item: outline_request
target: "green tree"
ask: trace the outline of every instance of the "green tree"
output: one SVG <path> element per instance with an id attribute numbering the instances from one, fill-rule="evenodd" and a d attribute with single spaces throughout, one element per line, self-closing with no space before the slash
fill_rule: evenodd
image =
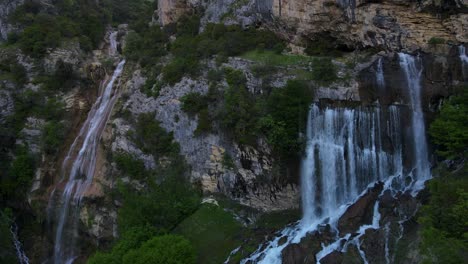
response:
<path id="1" fill-rule="evenodd" d="M 139 248 L 135 250 L 132 250 L 125 255 L 123 259 L 123 264 L 188 264 L 195 263 L 196 259 L 195 253 L 193 248 L 189 241 L 180 236 L 174 235 L 163 235 L 165 236 L 156 237 L 146 242 Z"/>
<path id="2" fill-rule="evenodd" d="M 461 94 L 451 98 L 444 103 L 438 116 L 430 126 L 429 132 L 433 141 L 438 147 L 437 153 L 443 157 L 448 158 L 453 158 L 457 156 L 465 157 L 468 144 L 468 122 L 466 122 L 466 118 L 468 115 L 468 87 L 464 87 Z"/>

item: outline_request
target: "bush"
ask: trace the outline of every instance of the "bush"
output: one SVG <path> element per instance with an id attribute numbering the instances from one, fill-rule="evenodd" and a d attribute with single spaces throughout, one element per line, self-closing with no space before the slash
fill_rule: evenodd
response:
<path id="1" fill-rule="evenodd" d="M 243 144 L 252 145 L 256 143 L 256 125 L 257 119 L 255 102 L 252 96 L 248 91 L 246 85 L 246 79 L 242 71 L 230 69 L 226 69 L 226 79 L 229 85 L 229 86 L 225 93 L 224 100 L 224 106 L 220 114 L 221 124 L 225 131 L 229 131 L 230 134 L 238 143 Z"/>
<path id="2" fill-rule="evenodd" d="M 44 127 L 42 137 L 42 145 L 45 152 L 46 153 L 50 155 L 54 155 L 58 153 L 58 151 L 62 145 L 65 137 L 64 128 L 63 124 L 59 122 L 55 121 L 48 121 Z"/>
<path id="3" fill-rule="evenodd" d="M 132 250 L 125 255 L 123 259 L 123 264 L 187 264 L 196 263 L 195 253 L 192 246 L 188 240 L 180 236 L 174 235 L 163 235 L 165 236 L 156 237 L 146 242 L 138 249 Z"/>
<path id="4" fill-rule="evenodd" d="M 429 39 L 428 44 L 432 45 L 445 44 L 446 42 L 446 40 L 442 38 L 435 37 L 431 37 L 433 38 Z"/>
<path id="5" fill-rule="evenodd" d="M 135 157 L 130 154 L 125 153 L 119 153 L 115 155 L 114 159 L 117 165 L 118 169 L 122 171 L 125 174 L 129 176 L 133 179 L 139 180 L 144 179 L 148 176 L 148 173 L 146 169 L 145 165 L 143 161 L 135 158 Z"/>
<path id="6" fill-rule="evenodd" d="M 422 207 L 418 221 L 422 227 L 421 233 L 422 237 L 421 250 L 424 257 L 423 263 L 462 263 L 467 256 L 468 246 L 466 242 L 468 226 L 466 219 L 468 219 L 468 181 L 466 177 L 467 171 L 466 166 L 459 171 L 457 175 L 443 169 L 440 177 L 432 180 L 429 184 L 430 199 L 428 203 Z"/>
<path id="7" fill-rule="evenodd" d="M 171 230 L 181 221 L 186 217 L 195 211 L 199 203 L 199 194 L 191 185 L 185 177 L 185 173 L 186 167 L 183 160 L 177 160 L 177 162 L 173 162 L 169 167 L 153 173 L 155 176 L 159 176 L 159 184 L 152 181 L 148 181 L 148 187 L 139 193 L 135 192 L 129 188 L 121 187 L 119 191 L 123 198 L 123 205 L 119 210 L 118 217 L 119 231 L 123 233 L 135 227 L 144 227 L 149 226 L 156 229 L 157 233 L 163 234 Z"/>
<path id="8" fill-rule="evenodd" d="M 154 118 L 154 114 L 150 113 L 145 114 L 139 114 L 135 128 L 137 133 L 134 135 L 134 139 L 138 147 L 142 149 L 145 153 L 154 155 L 156 159 L 163 156 L 170 156 L 178 153 L 179 149 L 178 144 L 173 141 L 173 137 L 172 133 L 168 133 L 161 127 L 159 122 Z"/>
<path id="9" fill-rule="evenodd" d="M 198 93 L 192 92 L 185 95 L 181 98 L 182 105 L 181 107 L 184 112 L 191 114 L 196 114 L 200 112 L 201 110 L 206 109 L 207 105 L 206 98 L 205 96 Z"/>
<path id="10" fill-rule="evenodd" d="M 332 59 L 326 58 L 319 58 L 321 59 L 316 59 L 312 61 L 312 79 L 317 82 L 321 84 L 326 85 L 331 83 L 337 80 L 337 71 L 336 67 L 331 60 Z"/>
<path id="11" fill-rule="evenodd" d="M 460 95 L 451 98 L 444 103 L 438 116 L 430 126 L 429 133 L 433 141 L 438 147 L 437 153 L 445 158 L 453 158 L 459 156 L 464 157 L 466 154 L 468 143 L 468 125 L 466 121 L 466 116 L 468 116 L 468 92 L 466 91 L 468 87 L 464 87 Z"/>
<path id="12" fill-rule="evenodd" d="M 283 160 L 287 160 L 298 157 L 302 154 L 303 144 L 302 140 L 299 136 L 299 133 L 305 130 L 306 122 L 309 108 L 313 98 L 311 90 L 304 82 L 296 81 L 288 81 L 287 85 L 283 88 L 279 89 L 275 89 L 267 99 L 264 111 L 267 114 L 259 120 L 259 126 L 261 130 L 266 136 L 269 143 L 275 151 Z"/>

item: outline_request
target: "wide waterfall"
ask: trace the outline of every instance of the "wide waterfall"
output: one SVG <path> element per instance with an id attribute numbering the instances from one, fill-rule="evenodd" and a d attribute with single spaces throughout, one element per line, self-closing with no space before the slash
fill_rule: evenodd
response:
<path id="1" fill-rule="evenodd" d="M 398 104 L 382 107 L 378 105 L 366 107 L 346 107 L 316 104 L 312 105 L 309 114 L 307 128 L 307 142 L 306 153 L 302 163 L 301 176 L 303 219 L 295 225 L 282 230 L 275 239 L 260 247 L 248 258 L 241 263 L 281 263 L 282 250 L 289 244 L 298 243 L 309 233 L 318 229 L 325 224 L 329 224 L 333 230 L 337 230 L 337 222 L 351 204 L 355 202 L 366 193 L 368 189 L 378 182 L 384 183 L 380 196 L 388 190 L 393 195 L 404 192 L 414 195 L 424 186 L 424 182 L 431 177 L 421 96 L 422 89 L 421 82 L 422 69 L 419 58 L 404 54 L 399 54 L 400 65 L 407 82 L 408 103 L 402 105 Z M 317 261 L 333 251 L 345 252 L 351 244 L 357 248 L 364 263 L 368 263 L 365 253 L 360 247 L 360 240 L 367 230 L 380 228 L 379 200 L 375 202 L 372 223 L 360 227 L 356 234 L 336 235 L 335 242 L 323 246 L 323 250 L 316 254 Z M 385 242 L 387 264 L 390 261 L 388 239 Z M 377 80 L 384 76 L 380 64 L 376 73 L 382 76 L 376 76 Z M 407 112 L 410 113 L 411 122 L 405 122 Z M 287 238 L 286 243 L 280 244 L 280 238 Z"/>
<path id="2" fill-rule="evenodd" d="M 111 112 L 117 98 L 117 94 L 113 89 L 114 85 L 122 73 L 126 60 L 122 60 L 116 68 L 111 78 L 103 88 L 100 95 L 88 114 L 87 118 L 69 150 L 62 164 L 62 182 L 66 181 L 60 200 L 56 205 L 58 207 L 57 226 L 55 238 L 53 262 L 57 264 L 66 263 L 72 263 L 78 257 L 75 244 L 78 230 L 80 203 L 85 192 L 92 183 L 96 167 L 96 157 L 100 138 Z M 116 34 L 111 34 L 111 43 L 114 43 Z M 117 45 L 111 44 L 111 49 Z"/>
<path id="3" fill-rule="evenodd" d="M 384 181 L 390 176 L 402 174 L 401 142 L 400 135 L 394 132 L 400 131 L 400 124 L 399 111 L 397 107 L 390 107 L 388 115 L 391 117 L 387 123 L 382 124 L 381 120 L 383 114 L 379 107 L 361 108 L 330 108 L 320 109 L 317 105 L 313 105 L 310 111 L 307 132 L 308 141 L 305 159 L 302 164 L 302 196 L 304 216 L 302 221 L 310 223 L 325 216 L 331 216 L 340 206 L 351 202 L 372 183 L 379 181 Z M 392 147 L 388 150 L 384 150 L 383 141 L 387 138 L 392 139 L 390 143 Z"/>

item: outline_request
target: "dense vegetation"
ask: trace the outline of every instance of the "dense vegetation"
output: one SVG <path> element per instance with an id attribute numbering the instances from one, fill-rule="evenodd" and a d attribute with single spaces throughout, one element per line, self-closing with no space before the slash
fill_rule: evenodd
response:
<path id="1" fill-rule="evenodd" d="M 97 47 L 100 42 L 101 42 L 106 29 L 106 24 L 113 23 L 129 22 L 136 28 L 150 20 L 152 3 L 144 0 L 132 1 L 114 0 L 96 1 L 77 0 L 65 1 L 54 1 L 54 6 L 46 5 L 34 0 L 27 0 L 24 4 L 15 10 L 10 19 L 14 23 L 24 29 L 17 35 L 10 35 L 8 39 L 10 44 L 17 44 L 25 53 L 34 57 L 40 57 L 44 55 L 48 49 L 59 47 L 64 40 L 70 40 L 77 39 L 81 47 L 85 52 Z"/>
<path id="2" fill-rule="evenodd" d="M 467 89 L 465 86 L 459 94 L 447 100 L 443 105 L 439 115 L 430 127 L 431 138 L 438 147 L 437 153 L 443 158 L 455 160 L 455 168 L 448 168 L 442 163 L 436 172 L 438 176 L 429 183 L 430 198 L 427 204 L 423 206 L 418 220 L 422 227 L 421 233 L 422 237 L 421 249 L 424 256 L 424 263 L 461 263 L 466 262 L 468 249 L 468 177 L 468 168 L 463 160 L 466 154 L 468 143 L 468 139 L 466 118 L 468 111 Z"/>
<path id="3" fill-rule="evenodd" d="M 296 158 L 302 154 L 303 142 L 299 135 L 305 128 L 309 106 L 312 100 L 312 90 L 306 83 L 299 81 L 289 81 L 284 88 L 273 89 L 271 93 L 264 96 L 254 95 L 247 90 L 245 77 L 242 71 L 226 68 L 223 74 L 229 86 L 223 94 L 211 86 L 209 91 L 205 96 L 198 93 L 190 93 L 182 98 L 182 109 L 191 115 L 198 114 L 198 127 L 195 133 L 209 132 L 213 123 L 217 123 L 237 142 L 241 144 L 256 146 L 259 134 L 263 134 L 278 156 L 285 161 Z M 216 104 L 216 100 L 221 100 L 223 104 Z"/>
<path id="4" fill-rule="evenodd" d="M 195 254 L 190 242 L 179 236 L 170 235 L 171 231 L 184 219 L 190 215 L 199 207 L 200 195 L 198 190 L 194 188 L 187 178 L 187 167 L 184 160 L 179 154 L 179 146 L 174 141 L 172 135 L 164 130 L 154 118 L 154 114 L 141 114 L 134 125 L 136 131 L 129 135 L 135 143 L 147 153 L 151 154 L 158 160 L 165 157 L 164 161 L 157 162 L 158 170 L 147 169 L 142 161 L 136 159 L 128 154 L 118 154 L 114 158 L 120 170 L 126 175 L 144 184 L 144 189 L 136 189 L 130 185 L 120 184 L 115 196 L 122 200 L 122 205 L 118 212 L 118 223 L 120 238 L 109 252 L 98 252 L 88 261 L 91 263 L 193 263 L 195 259 Z"/>

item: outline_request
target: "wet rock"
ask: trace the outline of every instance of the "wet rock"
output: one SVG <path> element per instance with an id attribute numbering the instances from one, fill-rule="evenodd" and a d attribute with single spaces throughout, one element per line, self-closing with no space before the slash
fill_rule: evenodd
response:
<path id="1" fill-rule="evenodd" d="M 373 229 L 368 229 L 365 233 L 360 239 L 361 243 L 361 249 L 365 252 L 366 258 L 369 263 L 386 263 L 385 254 L 385 241 L 386 243 L 385 234 L 385 229 L 379 229 L 377 230 Z"/>
<path id="2" fill-rule="evenodd" d="M 361 257 L 359 251 L 355 245 L 352 244 L 347 246 L 346 252 L 343 252 L 343 264 L 362 264 L 362 262 L 363 262 Z"/>
<path id="3" fill-rule="evenodd" d="M 358 230 L 360 226 L 367 224 L 371 224 L 373 216 L 373 208 L 376 201 L 383 187 L 383 183 L 379 183 L 371 189 L 355 203 L 349 207 L 339 220 L 338 223 L 338 228 L 340 231 L 340 235 L 345 235 L 345 234 L 354 232 Z"/>
<path id="4" fill-rule="evenodd" d="M 333 251 L 333 252 L 327 255 L 320 260 L 320 264 L 338 264 L 343 263 L 344 258 L 343 253 L 337 251 Z"/>
<path id="5" fill-rule="evenodd" d="M 305 263 L 309 264 L 316 263 L 315 258 L 315 254 L 311 253 L 309 249 L 299 244 L 289 244 L 282 252 L 282 263 L 287 264 L 292 264 Z"/>

